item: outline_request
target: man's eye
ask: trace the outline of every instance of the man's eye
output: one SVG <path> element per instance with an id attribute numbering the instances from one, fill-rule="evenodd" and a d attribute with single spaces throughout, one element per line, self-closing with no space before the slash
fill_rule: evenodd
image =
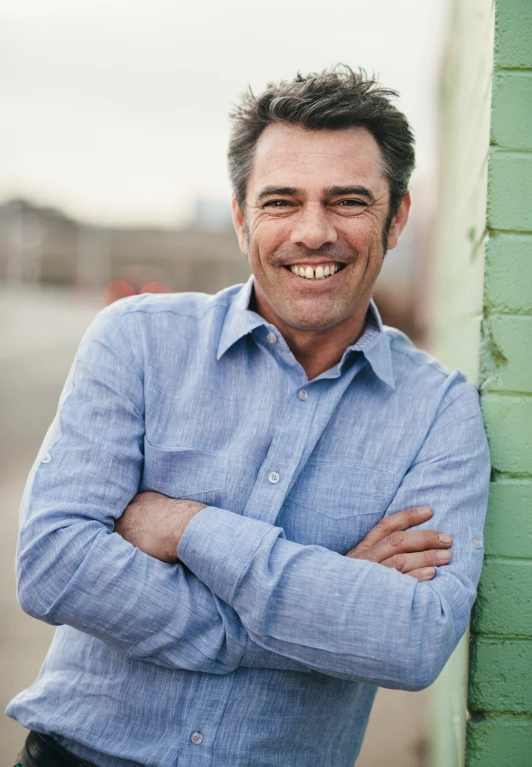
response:
<path id="1" fill-rule="evenodd" d="M 265 203 L 264 207 L 270 207 L 281 208 L 287 206 L 291 205 L 290 204 L 287 200 L 272 200 Z"/>
<path id="2" fill-rule="evenodd" d="M 351 199 L 347 199 L 343 200 L 341 200 L 338 204 L 343 207 L 364 207 L 365 203 L 359 200 Z"/>

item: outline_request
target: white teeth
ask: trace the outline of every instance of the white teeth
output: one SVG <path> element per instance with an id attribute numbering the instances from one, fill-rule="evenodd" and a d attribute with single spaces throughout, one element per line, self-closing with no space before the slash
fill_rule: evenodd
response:
<path id="1" fill-rule="evenodd" d="M 338 272 L 340 267 L 338 265 L 334 264 L 330 266 L 328 265 L 324 267 L 318 266 L 315 270 L 310 266 L 298 266 L 294 265 L 289 268 L 295 274 L 301 277 L 312 280 L 316 279 L 320 280 L 333 275 Z"/>

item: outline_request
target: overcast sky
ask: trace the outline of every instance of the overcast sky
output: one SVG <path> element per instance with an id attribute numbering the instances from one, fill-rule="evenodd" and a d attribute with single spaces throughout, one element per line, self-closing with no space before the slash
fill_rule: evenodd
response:
<path id="1" fill-rule="evenodd" d="M 437 88 L 446 28 L 447 0 L 291 0 L 209 0 L 181 2 L 173 0 L 0 0 L 0 99 L 3 107 L 0 123 L 0 199 L 20 195 L 44 204 L 51 204 L 90 222 L 175 224 L 186 219 L 195 196 L 218 199 L 230 196 L 225 160 L 228 131 L 227 113 L 231 104 L 248 85 L 259 92 L 269 80 L 293 76 L 296 71 L 316 71 L 340 61 L 378 73 L 383 84 L 400 90 L 400 104 L 414 126 L 418 147 L 418 185 L 434 177 Z"/>

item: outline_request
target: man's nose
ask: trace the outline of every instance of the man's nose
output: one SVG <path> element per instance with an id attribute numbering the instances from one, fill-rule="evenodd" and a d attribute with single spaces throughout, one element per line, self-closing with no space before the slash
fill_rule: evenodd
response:
<path id="1" fill-rule="evenodd" d="M 327 244 L 334 244 L 337 240 L 337 233 L 321 203 L 309 203 L 300 211 L 298 215 L 291 233 L 291 242 L 315 250 Z"/>

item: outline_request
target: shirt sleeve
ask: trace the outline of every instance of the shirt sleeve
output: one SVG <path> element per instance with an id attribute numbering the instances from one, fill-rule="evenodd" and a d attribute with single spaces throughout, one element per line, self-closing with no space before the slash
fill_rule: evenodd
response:
<path id="1" fill-rule="evenodd" d="M 433 581 L 420 583 L 413 578 L 375 563 L 347 558 L 318 546 L 301 545 L 285 539 L 282 529 L 214 507 L 203 509 L 188 525 L 178 547 L 179 557 L 213 592 L 235 609 L 254 643 L 301 662 L 322 673 L 407 690 L 423 689 L 434 681 L 467 628 L 482 564 L 482 534 L 489 484 L 489 455 L 476 390 L 462 380 L 450 386 L 425 440 L 399 488 L 387 514 L 420 505 L 433 507 L 434 516 L 423 526 L 449 533 L 454 537 L 452 564 L 439 568 Z"/>
<path id="2" fill-rule="evenodd" d="M 19 603 L 27 613 L 53 625 L 67 624 L 96 637 L 129 656 L 176 668 L 222 674 L 238 668 L 249 639 L 234 609 L 227 605 L 184 566 L 165 564 L 141 552 L 112 531 L 115 521 L 138 491 L 143 467 L 144 404 L 141 353 L 134 313 L 117 309 L 115 304 L 98 315 L 82 342 L 60 400 L 59 409 L 28 479 L 21 509 L 21 523 L 17 559 Z M 301 664 L 257 646 L 250 648 L 247 666 L 301 670 Z"/>

